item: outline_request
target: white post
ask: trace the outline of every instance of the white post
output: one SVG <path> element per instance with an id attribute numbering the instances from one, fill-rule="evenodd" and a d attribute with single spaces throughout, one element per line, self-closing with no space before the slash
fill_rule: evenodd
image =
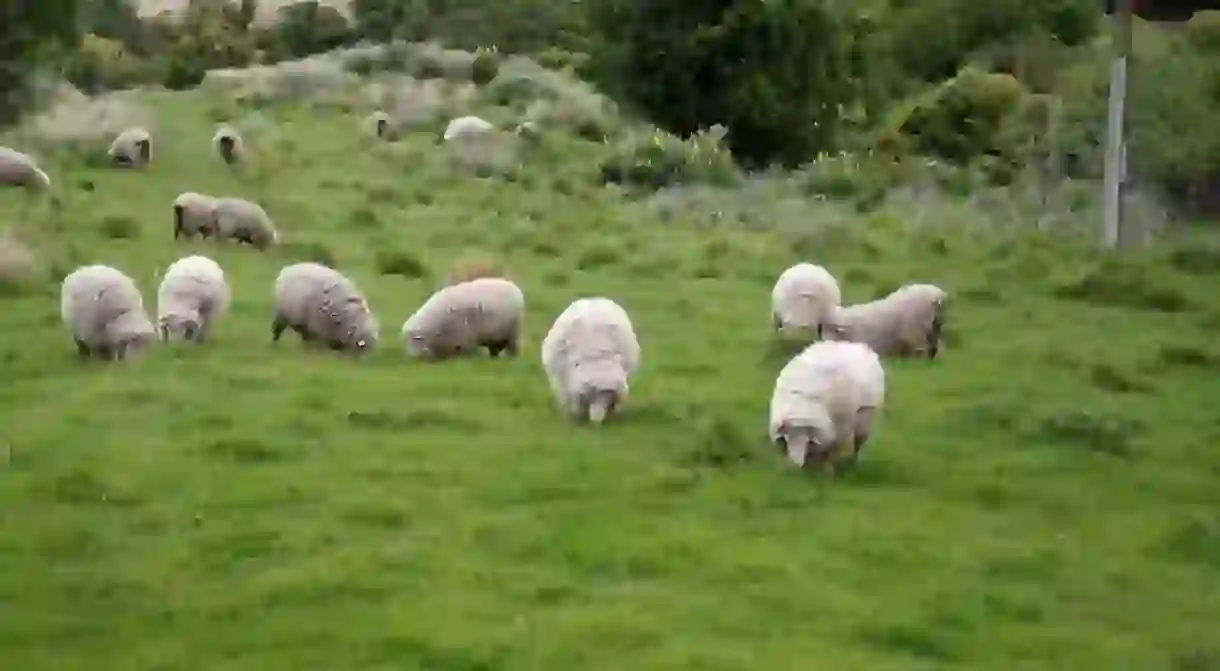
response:
<path id="1" fill-rule="evenodd" d="M 1125 237 L 1121 235 L 1123 227 L 1123 184 L 1126 180 L 1125 169 L 1125 141 L 1124 136 L 1128 62 L 1131 51 L 1132 36 L 1131 26 L 1132 0 L 1118 0 L 1113 17 L 1116 54 L 1111 67 L 1108 112 L 1108 128 L 1105 155 L 1105 168 L 1103 193 L 1104 203 L 1104 230 L 1103 245 L 1110 250 L 1118 247 Z"/>

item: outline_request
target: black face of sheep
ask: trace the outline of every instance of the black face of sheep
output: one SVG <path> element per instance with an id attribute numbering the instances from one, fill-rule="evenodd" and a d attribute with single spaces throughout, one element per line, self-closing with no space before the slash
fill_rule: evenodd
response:
<path id="1" fill-rule="evenodd" d="M 378 119 L 376 123 L 376 135 L 380 138 L 385 138 L 388 125 L 387 121 L 384 119 Z"/>
<path id="2" fill-rule="evenodd" d="M 178 239 L 184 232 L 183 221 L 184 223 L 184 206 L 178 204 L 173 205 L 174 217 L 174 239 Z"/>
<path id="3" fill-rule="evenodd" d="M 218 144 L 222 157 L 226 163 L 232 164 L 237 159 L 234 152 L 235 148 L 235 140 L 230 136 L 223 136 L 219 139 Z"/>
<path id="4" fill-rule="evenodd" d="M 151 158 L 151 143 L 149 139 L 144 139 L 137 142 L 136 145 L 138 149 L 141 162 L 146 163 L 150 162 Z"/>
<path id="5" fill-rule="evenodd" d="M 111 156 L 112 163 L 116 166 L 121 167 L 131 167 L 134 163 L 130 157 L 125 152 L 119 151 Z"/>

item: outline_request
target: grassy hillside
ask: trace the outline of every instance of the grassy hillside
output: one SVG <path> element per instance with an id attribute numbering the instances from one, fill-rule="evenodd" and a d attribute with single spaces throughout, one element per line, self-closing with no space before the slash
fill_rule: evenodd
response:
<path id="1" fill-rule="evenodd" d="M 1219 663 L 1220 493 L 1216 256 L 1154 251 L 1125 265 L 1102 262 L 1069 241 L 1017 231 L 985 231 L 948 204 L 891 205 L 859 217 L 827 202 L 768 201 L 765 188 L 719 194 L 749 221 L 711 216 L 692 192 L 670 194 L 673 210 L 596 185 L 598 145 L 552 134 L 514 181 L 474 177 L 452 166 L 431 133 L 378 147 L 355 134 L 362 110 L 273 106 L 244 117 L 256 165 L 235 174 L 206 151 L 221 104 L 197 92 L 144 94 L 157 136 L 155 163 L 146 171 L 108 170 L 69 153 L 48 157 L 55 201 L 0 192 L 0 217 L 46 264 L 45 274 L 0 304 L 0 458 L 0 665 L 7 669 L 623 669 L 1212 668 Z M 793 471 L 765 438 L 767 404 L 782 358 L 766 356 L 770 286 L 784 267 L 803 258 L 825 265 L 840 278 L 847 300 L 860 302 L 908 281 L 936 282 L 953 294 L 949 347 L 937 361 L 887 361 L 888 404 L 859 468 L 831 483 Z M 58 277 L 83 262 L 111 263 L 137 278 L 153 311 L 158 271 L 190 252 L 209 254 L 225 267 L 236 295 L 231 313 L 204 347 L 167 346 L 122 365 L 80 361 L 58 315 Z M 623 303 L 633 317 L 645 353 L 625 414 L 597 430 L 572 426 L 553 407 L 539 359 L 539 343 L 554 317 L 576 297 L 601 294 Z M 462 259 L 497 259 L 524 288 L 528 303 L 524 353 L 518 360 L 408 361 L 396 339 L 401 323 Z M 362 286 L 382 322 L 381 348 L 362 360 L 309 350 L 292 336 L 270 343 L 271 284 L 280 266 L 307 257 L 327 258 Z M 277 220 L 286 244 L 273 252 L 171 238 L 170 201 L 185 189 L 258 198 Z"/>

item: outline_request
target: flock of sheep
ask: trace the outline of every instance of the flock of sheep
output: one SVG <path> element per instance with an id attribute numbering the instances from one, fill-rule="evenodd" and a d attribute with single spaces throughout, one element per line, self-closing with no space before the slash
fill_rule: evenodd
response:
<path id="1" fill-rule="evenodd" d="M 881 356 L 938 356 L 948 294 L 931 284 L 907 284 L 881 299 L 844 307 L 837 280 L 822 266 L 800 262 L 781 273 L 771 294 L 772 323 L 777 339 L 810 343 L 779 372 L 770 405 L 769 437 L 797 467 L 811 466 L 832 476 L 839 461 L 853 463 L 869 437 L 886 392 Z M 81 356 L 120 360 L 159 341 L 204 342 L 229 307 L 231 296 L 223 269 L 209 257 L 194 255 L 179 259 L 166 270 L 158 290 L 156 323 L 147 314 L 140 290 L 129 276 L 107 264 L 79 267 L 62 281 L 61 313 Z M 541 344 L 541 361 L 557 405 L 574 420 L 598 424 L 621 409 L 628 396 L 628 381 L 640 365 L 641 348 L 628 313 L 609 297 L 575 299 L 555 320 Z M 526 299 L 519 285 L 503 277 L 478 277 L 448 285 L 433 293 L 402 325 L 400 336 L 408 356 L 436 361 L 473 354 L 486 348 L 492 357 L 518 355 Z M 321 264 L 306 262 L 284 266 L 273 285 L 272 341 L 291 327 L 304 342 L 346 352 L 368 351 L 379 342 L 379 324 L 357 284 L 338 271 Z M 246 242 L 261 250 L 278 241 L 274 225 L 261 206 L 245 200 L 184 192 L 174 202 L 173 238 L 196 235 Z M 0 184 L 45 189 L 51 181 L 30 156 L 0 146 Z M 108 151 L 113 164 L 130 167 L 148 164 L 152 159 L 152 139 L 144 128 L 121 132 Z M 226 163 L 240 162 L 244 150 L 240 134 L 223 125 L 213 138 L 213 147 Z M 444 139 L 491 128 L 473 116 L 452 121 Z M 379 122 L 373 132 L 381 137 L 383 128 Z"/>

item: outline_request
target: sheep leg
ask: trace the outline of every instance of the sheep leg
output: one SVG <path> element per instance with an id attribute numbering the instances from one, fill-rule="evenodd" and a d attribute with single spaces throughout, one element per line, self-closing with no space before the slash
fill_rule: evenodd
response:
<path id="1" fill-rule="evenodd" d="M 271 328 L 273 342 L 278 341 L 280 338 L 283 332 L 289 325 L 287 318 L 282 315 L 277 313 L 274 318 Z"/>
<path id="2" fill-rule="evenodd" d="M 78 353 L 82 358 L 86 358 L 90 356 L 90 348 L 84 342 L 79 339 L 74 339 L 78 350 Z"/>
<path id="3" fill-rule="evenodd" d="M 491 357 L 498 357 L 501 352 L 505 352 L 510 357 L 515 357 L 517 354 L 517 348 L 514 340 L 505 340 L 487 344 L 487 347 Z"/>

